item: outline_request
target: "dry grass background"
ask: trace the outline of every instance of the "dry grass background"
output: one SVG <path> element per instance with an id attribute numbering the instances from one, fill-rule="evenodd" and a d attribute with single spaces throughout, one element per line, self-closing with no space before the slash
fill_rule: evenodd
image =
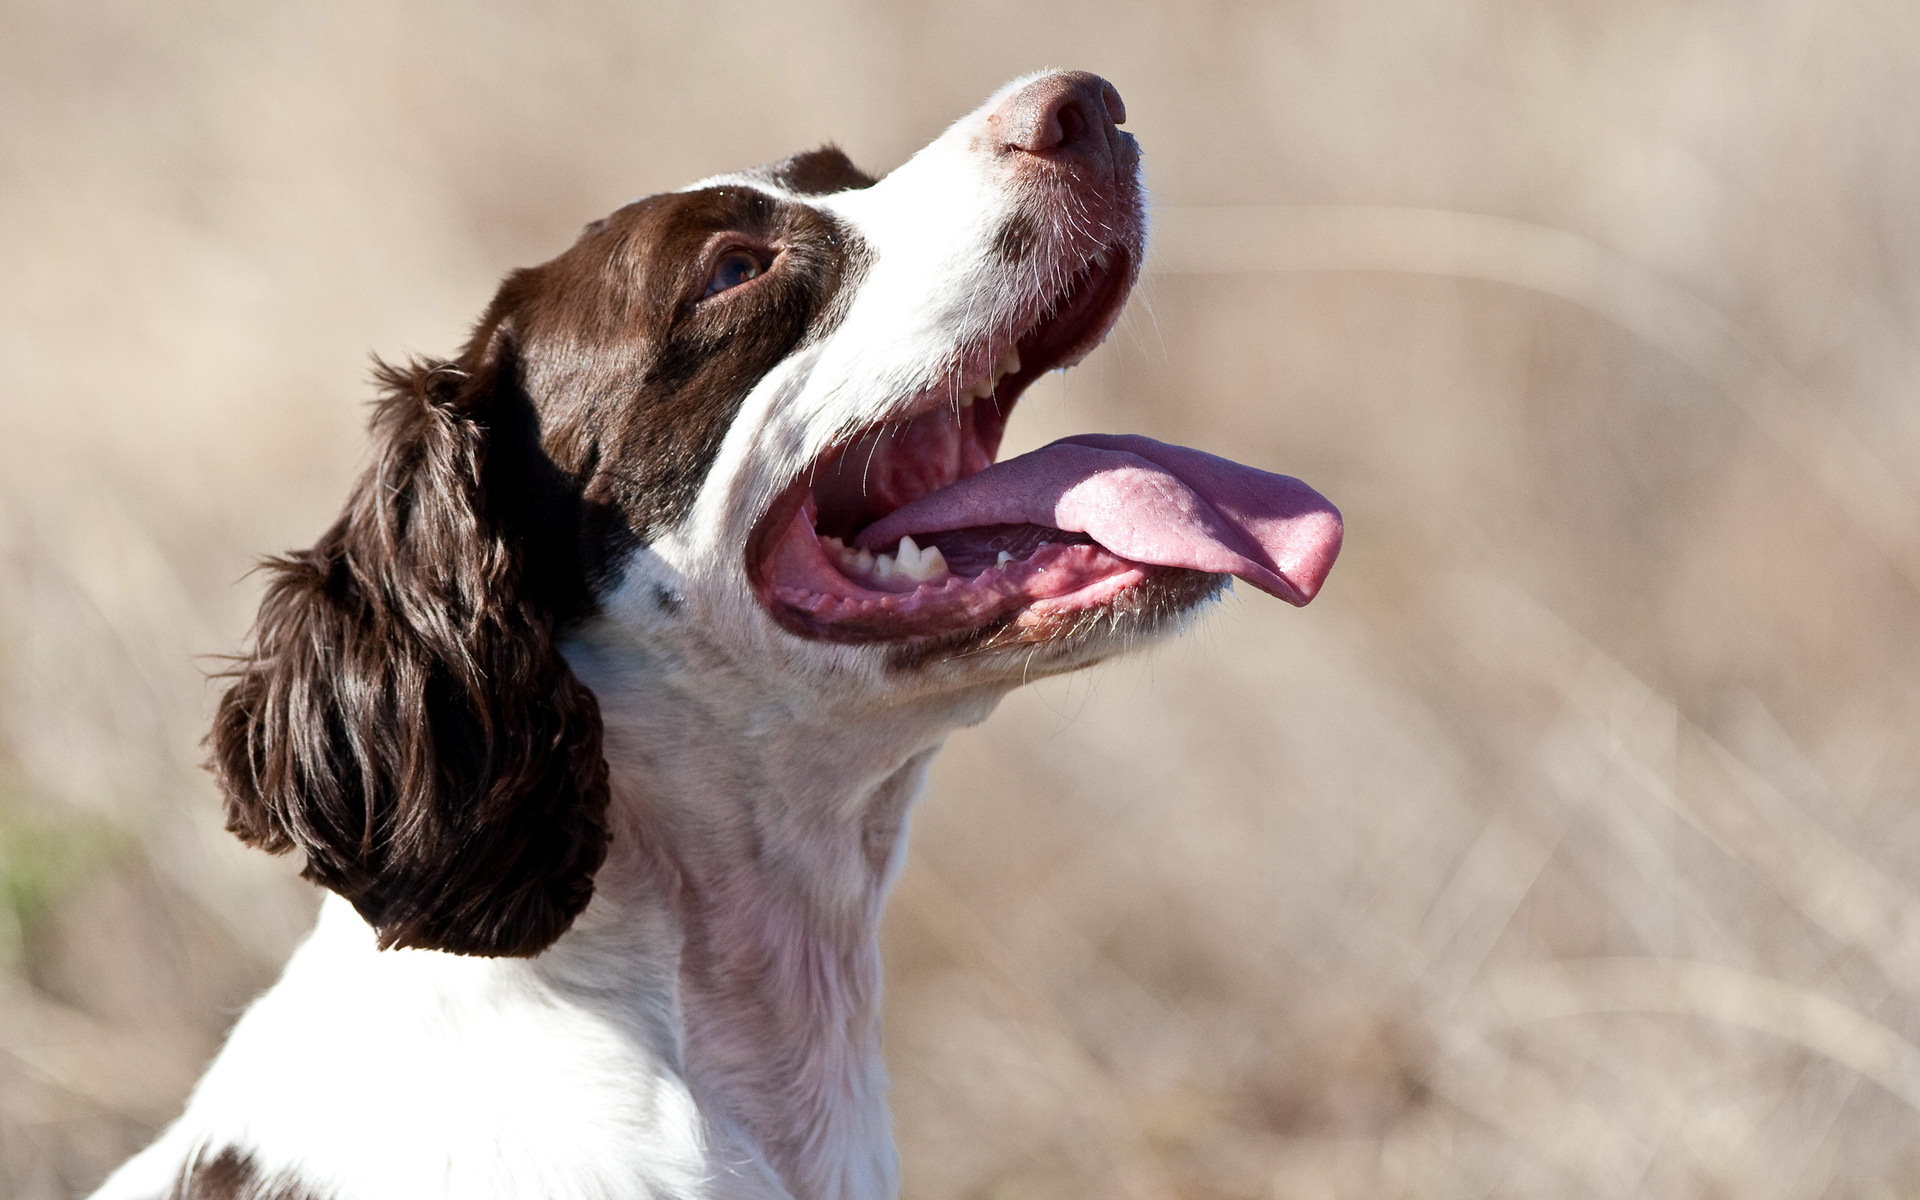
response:
<path id="1" fill-rule="evenodd" d="M 943 757 L 889 924 L 889 1045 L 910 1197 L 1893 1197 L 1920 1194 L 1920 500 L 1920 12 L 1902 0 L 1525 0 L 906 4 L 291 3 L 6 0 L 0 22 L 0 1194 L 25 1200 L 82 1192 L 168 1118 L 239 1006 L 270 979 L 314 905 L 290 867 L 228 843 L 195 748 L 210 709 L 205 657 L 237 646 L 254 602 L 253 557 L 309 541 L 332 515 L 360 453 L 368 355 L 450 350 L 506 268 L 544 258 L 625 198 L 834 138 L 870 167 L 887 168 L 1006 78 L 1046 63 L 1102 70 L 1124 91 L 1160 209 L 1150 272 L 1123 331 L 1084 368 L 1036 388 L 1012 434 L 1020 448 L 1083 429 L 1140 430 L 1306 476 L 1348 512 L 1348 552 L 1311 610 L 1238 597 L 1176 646 L 1019 695 Z"/>

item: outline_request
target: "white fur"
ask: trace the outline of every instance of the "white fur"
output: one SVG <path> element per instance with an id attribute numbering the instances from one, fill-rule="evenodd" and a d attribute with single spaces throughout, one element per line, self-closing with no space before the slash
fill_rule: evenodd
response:
<path id="1" fill-rule="evenodd" d="M 942 385 L 962 351 L 1028 311 L 1089 232 L 1064 215 L 1056 254 L 1016 268 L 991 260 L 987 241 L 1027 187 L 982 136 L 987 116 L 1014 83 L 872 188 L 814 200 L 856 229 L 872 257 L 841 324 L 769 374 L 746 400 L 687 520 L 634 555 L 619 587 L 565 649 L 573 669 L 600 699 L 613 792 L 613 845 L 588 910 L 551 949 L 532 959 L 465 958 L 422 950 L 377 951 L 373 935 L 347 903 L 333 898 L 279 982 L 243 1016 L 178 1122 L 102 1187 L 95 1200 L 150 1200 L 163 1195 L 193 1155 L 231 1147 L 325 1200 L 716 1198 L 882 1200 L 898 1190 L 879 1036 L 878 920 L 928 760 L 951 729 L 982 720 L 1021 671 L 1000 657 L 889 673 L 878 649 L 797 639 L 776 626 L 749 593 L 740 546 L 777 492 L 833 444 Z"/>

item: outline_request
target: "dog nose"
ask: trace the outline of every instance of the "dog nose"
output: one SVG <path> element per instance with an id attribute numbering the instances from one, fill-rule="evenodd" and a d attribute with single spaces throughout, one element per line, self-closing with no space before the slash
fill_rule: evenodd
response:
<path id="1" fill-rule="evenodd" d="M 1076 71 L 1054 73 L 1035 80 L 1008 97 L 987 120 L 1003 146 L 1038 156 L 1059 159 L 1077 158 L 1105 164 L 1112 161 L 1118 125 L 1126 121 L 1123 101 L 1114 86 L 1096 74 Z"/>

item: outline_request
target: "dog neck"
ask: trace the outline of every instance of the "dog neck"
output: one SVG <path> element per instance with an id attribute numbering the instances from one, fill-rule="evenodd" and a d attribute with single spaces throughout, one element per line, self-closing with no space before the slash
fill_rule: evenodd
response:
<path id="1" fill-rule="evenodd" d="M 672 929 L 677 973 L 678 1051 L 687 1081 L 703 1111 L 730 1119 L 797 1198 L 892 1197 L 898 1190 L 881 1046 L 881 970 L 878 935 L 885 894 L 903 859 L 907 817 L 945 732 L 983 717 L 992 701 L 828 709 L 817 702 L 792 706 L 754 682 L 701 671 L 698 689 L 679 689 L 668 672 L 633 687 L 631 653 L 622 664 L 623 679 L 589 679 L 601 701 L 613 788 L 613 849 L 598 878 L 595 903 L 556 951 L 617 926 Z M 584 675 L 595 676 L 591 656 L 571 655 Z"/>

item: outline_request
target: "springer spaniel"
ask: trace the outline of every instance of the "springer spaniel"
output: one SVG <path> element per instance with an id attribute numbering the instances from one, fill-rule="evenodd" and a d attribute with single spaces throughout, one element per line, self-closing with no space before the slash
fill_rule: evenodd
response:
<path id="1" fill-rule="evenodd" d="M 1304 483 L 1136 436 L 1081 435 L 996 464 L 1003 425 L 1031 380 L 1083 358 L 1116 322 L 1145 248 L 1138 150 L 1113 87 L 1086 73 L 1044 73 L 1009 85 L 884 179 L 869 178 L 831 147 L 635 202 L 592 224 L 559 258 L 508 277 L 458 358 L 381 368 L 373 463 L 316 546 L 274 561 L 250 652 L 233 671 L 210 741 L 232 831 L 252 846 L 304 856 L 304 875 L 335 893 L 278 983 L 246 1011 L 176 1124 L 101 1187 L 99 1200 L 339 1200 L 890 1198 L 898 1185 L 880 1046 L 877 924 L 928 763 L 950 730 L 978 722 L 1020 681 L 1083 667 L 1182 624 L 1234 576 L 1296 605 L 1315 595 L 1341 544 L 1339 513 Z"/>

